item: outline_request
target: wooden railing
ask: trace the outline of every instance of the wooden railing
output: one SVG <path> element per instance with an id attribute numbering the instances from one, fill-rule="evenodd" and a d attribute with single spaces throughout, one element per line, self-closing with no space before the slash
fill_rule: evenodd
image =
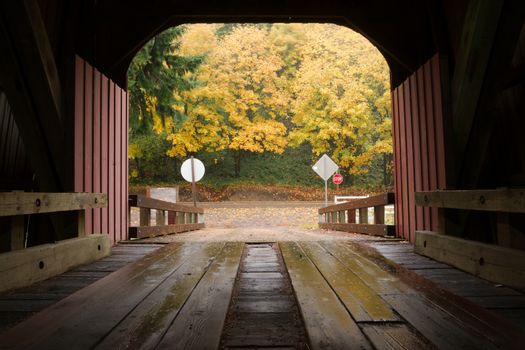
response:
<path id="1" fill-rule="evenodd" d="M 13 227 L 11 241 L 20 241 L 20 233 L 18 221 L 22 215 L 39 214 L 69 211 L 77 211 L 79 223 L 78 236 L 80 237 L 85 235 L 84 229 L 85 227 L 85 209 L 96 208 L 102 208 L 107 206 L 107 195 L 99 193 L 47 193 L 25 192 L 0 192 L 0 216 L 13 216 Z M 14 249 L 20 249 L 19 247 Z"/>
<path id="2" fill-rule="evenodd" d="M 352 200 L 348 202 L 329 206 L 319 209 L 319 227 L 323 229 L 328 229 L 349 232 L 383 236 L 391 236 L 395 235 L 395 226 L 385 224 L 385 206 L 394 204 L 394 193 L 387 193 L 366 198 Z M 374 219 L 373 224 L 369 223 L 368 216 L 368 208 L 374 208 Z M 359 222 L 356 224 L 356 211 L 359 211 Z"/>
<path id="3" fill-rule="evenodd" d="M 447 235 L 446 228 L 440 227 L 440 232 L 424 231 L 416 231 L 415 252 L 451 265 L 491 281 L 511 286 L 525 291 L 525 251 L 510 248 L 512 240 L 510 224 L 498 224 L 498 230 L 496 238 L 499 244 L 489 244 Z M 417 205 L 446 209 L 453 209 L 497 212 L 498 217 L 508 217 L 509 213 L 525 213 L 525 189 L 496 189 L 494 190 L 447 190 L 427 192 L 416 192 L 415 197 Z M 440 223 L 446 223 L 447 218 L 442 211 L 440 217 Z"/>
<path id="4" fill-rule="evenodd" d="M 54 193 L 0 192 L 0 217 L 11 217 L 10 241 L 11 251 L 0 254 L 0 291 L 26 286 L 64 272 L 72 267 L 91 262 L 108 255 L 110 251 L 109 235 L 100 233 L 85 235 L 85 209 L 100 208 L 106 207 L 108 200 L 106 194 L 94 193 Z M 27 222 L 24 215 L 53 213 L 67 211 L 78 211 L 78 228 L 77 237 L 26 248 Z"/>
<path id="5" fill-rule="evenodd" d="M 134 194 L 129 196 L 129 207 L 138 207 L 140 210 L 139 226 L 129 226 L 129 238 L 144 238 L 183 232 L 201 229 L 205 227 L 204 220 L 204 212 L 203 208 L 189 206 L 160 200 L 151 198 L 141 195 Z M 151 227 L 151 209 L 156 210 L 156 225 Z"/>

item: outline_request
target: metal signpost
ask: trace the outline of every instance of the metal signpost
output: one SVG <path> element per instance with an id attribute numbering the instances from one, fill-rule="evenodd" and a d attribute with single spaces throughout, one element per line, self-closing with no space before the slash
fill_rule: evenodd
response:
<path id="1" fill-rule="evenodd" d="M 328 197 L 327 184 L 328 180 L 339 168 L 337 164 L 327 155 L 323 154 L 319 160 L 315 164 L 312 168 L 325 182 L 325 206 L 329 205 L 328 204 Z"/>
<path id="2" fill-rule="evenodd" d="M 181 167 L 181 174 L 185 180 L 192 183 L 192 194 L 194 206 L 196 206 L 196 202 L 197 192 L 196 183 L 204 177 L 205 169 L 204 164 L 199 160 L 191 156 L 191 158 L 184 161 Z"/>

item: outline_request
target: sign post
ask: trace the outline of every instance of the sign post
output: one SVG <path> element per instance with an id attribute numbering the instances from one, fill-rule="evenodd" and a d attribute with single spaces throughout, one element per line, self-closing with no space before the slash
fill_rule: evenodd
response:
<path id="1" fill-rule="evenodd" d="M 319 160 L 315 164 L 312 168 L 325 182 L 325 206 L 328 206 L 328 191 L 327 184 L 328 180 L 339 168 L 335 162 L 327 155 L 323 154 Z"/>
<path id="2" fill-rule="evenodd" d="M 204 177 L 205 169 L 204 164 L 199 160 L 191 156 L 190 159 L 185 160 L 181 166 L 181 174 L 185 180 L 192 183 L 192 194 L 194 206 L 196 206 L 197 190 L 196 183 Z"/>

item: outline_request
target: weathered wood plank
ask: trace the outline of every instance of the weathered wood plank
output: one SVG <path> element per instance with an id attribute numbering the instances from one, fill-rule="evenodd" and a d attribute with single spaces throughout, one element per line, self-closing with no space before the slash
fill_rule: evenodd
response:
<path id="1" fill-rule="evenodd" d="M 132 194 L 127 197 L 129 197 L 129 206 L 134 207 L 154 209 L 158 209 L 168 211 L 180 212 L 193 213 L 204 213 L 204 208 L 190 206 L 169 202 L 147 197 L 142 195 Z"/>
<path id="2" fill-rule="evenodd" d="M 429 300 L 419 294 L 411 295 L 395 294 L 397 295 L 384 295 L 385 300 L 407 321 L 436 346 L 440 349 L 474 348 L 479 349 L 498 349 L 499 347 L 493 343 L 481 333 L 476 332 L 466 324 L 460 321 L 450 314 L 437 306 Z"/>
<path id="3" fill-rule="evenodd" d="M 360 277 L 346 267 L 336 258 L 330 254 L 316 242 L 301 242 L 300 245 L 303 250 L 315 265 L 349 311 L 355 321 L 359 322 L 368 321 L 399 321 L 399 319 L 386 302 L 367 285 L 363 281 Z"/>
<path id="4" fill-rule="evenodd" d="M 352 200 L 352 201 L 335 205 L 332 205 L 325 207 L 319 209 L 319 214 L 327 213 L 328 212 L 348 210 L 379 206 L 391 204 L 394 204 L 394 193 L 387 193 L 384 194 L 373 196 L 366 198 Z"/>
<path id="5" fill-rule="evenodd" d="M 92 348 L 136 306 L 195 252 L 195 245 L 188 244 L 182 245 L 170 244 L 143 258 L 109 275 L 68 297 L 0 335 L 0 348 L 19 349 L 25 349 Z M 115 291 L 125 291 L 125 297 L 117 296 Z M 31 337 L 26 336 L 31 333 Z"/>
<path id="6" fill-rule="evenodd" d="M 219 344 L 228 307 L 244 244 L 240 242 L 228 242 L 225 247 L 212 263 L 208 270 L 184 305 L 179 314 L 165 334 L 157 349 L 217 349 Z"/>
<path id="7" fill-rule="evenodd" d="M 348 348 L 371 349 L 370 344 L 326 281 L 306 255 L 304 251 L 294 242 L 280 242 L 279 245 L 293 285 L 310 341 L 312 349 L 344 349 Z"/>
<path id="8" fill-rule="evenodd" d="M 320 244 L 331 254 L 338 259 L 342 264 L 348 268 L 358 276 L 376 293 L 381 295 L 390 294 L 413 294 L 415 291 L 402 282 L 396 277 L 380 268 L 378 265 L 368 259 L 357 253 L 350 247 L 344 244 L 326 241 L 320 242 Z"/>
<path id="9" fill-rule="evenodd" d="M 363 224 L 341 223 L 333 223 L 319 223 L 319 227 L 322 229 L 334 230 L 348 232 L 365 234 L 377 236 L 391 236 L 395 235 L 395 225 L 373 224 Z"/>
<path id="10" fill-rule="evenodd" d="M 107 195 L 98 193 L 48 193 L 26 192 L 0 192 L 0 216 L 10 216 L 43 213 L 66 211 L 81 210 L 87 208 L 101 208 L 107 206 Z"/>
<path id="11" fill-rule="evenodd" d="M 158 236 L 189 231 L 198 230 L 204 228 L 206 224 L 200 223 L 200 224 L 197 223 L 193 224 L 179 224 L 159 226 L 149 226 L 133 227 L 129 227 L 129 238 L 145 238 Z"/>
<path id="12" fill-rule="evenodd" d="M 110 245 L 107 235 L 98 234 L 85 237 L 69 239 L 50 244 L 46 244 L 6 253 L 0 255 L 0 291 L 26 286 L 64 272 L 73 267 L 96 260 L 108 255 L 110 251 Z"/>
<path id="13" fill-rule="evenodd" d="M 497 189 L 493 190 L 467 190 L 445 191 L 438 191 L 420 192 L 416 193 L 416 205 L 427 206 L 437 208 L 466 209 L 472 210 L 493 211 L 520 213 L 525 213 L 525 190 L 521 189 Z"/>
<path id="14" fill-rule="evenodd" d="M 419 335 L 408 326 L 403 324 L 363 324 L 361 327 L 363 331 L 370 340 L 376 349 L 401 350 L 426 349 L 436 349 L 436 347 L 427 340 Z"/>
<path id="15" fill-rule="evenodd" d="M 517 288 L 521 290 L 525 289 L 525 254 L 522 250 L 511 249 L 483 243 L 461 239 L 428 231 L 416 231 L 415 251 L 418 253 L 448 264 L 491 281 Z"/>
<path id="16" fill-rule="evenodd" d="M 98 344 L 96 348 L 105 349 L 130 348 L 154 348 L 170 325 L 177 316 L 182 307 L 213 261 L 225 246 L 222 242 L 202 244 L 178 269 L 161 283 L 150 295 L 128 314 L 124 320 L 117 326 Z"/>

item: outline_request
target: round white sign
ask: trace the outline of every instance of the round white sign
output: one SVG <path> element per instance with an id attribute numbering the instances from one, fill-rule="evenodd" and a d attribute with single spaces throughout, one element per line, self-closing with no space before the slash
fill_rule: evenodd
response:
<path id="1" fill-rule="evenodd" d="M 205 172 L 205 168 L 203 162 L 193 157 L 195 182 L 200 181 L 203 177 Z M 181 174 L 186 181 L 191 182 L 192 182 L 192 171 L 191 166 L 192 160 L 190 159 L 186 159 L 181 166 Z"/>

